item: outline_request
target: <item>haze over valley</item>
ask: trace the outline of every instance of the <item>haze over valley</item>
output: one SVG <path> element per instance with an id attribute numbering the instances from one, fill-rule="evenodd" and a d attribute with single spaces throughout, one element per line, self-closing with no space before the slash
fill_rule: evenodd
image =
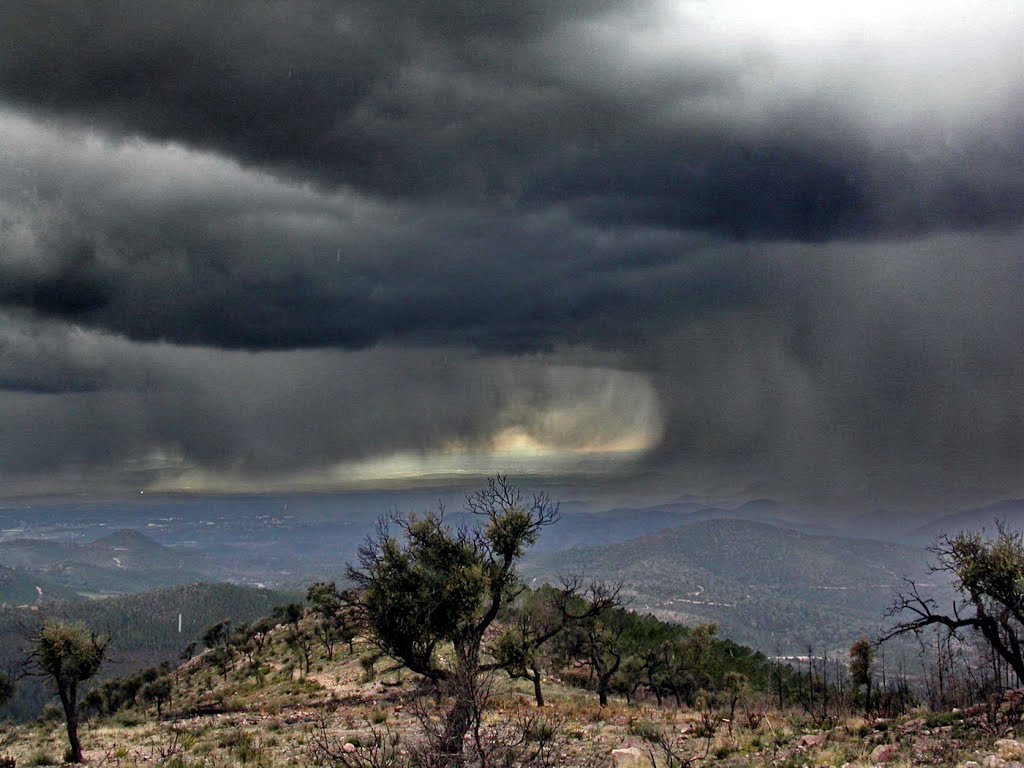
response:
<path id="1" fill-rule="evenodd" d="M 941 515 L 916 528 L 842 527 L 766 499 L 730 506 L 705 505 L 692 498 L 644 507 L 601 508 L 599 499 L 584 500 L 581 494 L 561 506 L 561 519 L 543 533 L 521 568 L 528 584 L 555 583 L 569 575 L 623 582 L 634 608 L 687 624 L 714 621 L 727 636 L 768 652 L 796 653 L 811 645 L 839 650 L 860 636 L 877 633 L 895 593 L 907 578 L 926 579 L 929 555 L 924 548 L 940 534 L 994 527 L 997 518 L 1014 525 L 1024 521 L 1024 502 L 1004 502 L 999 506 Z M 346 583 L 346 565 L 356 562 L 359 548 L 388 511 L 421 513 L 445 505 L 447 522 L 457 527 L 475 522 L 461 510 L 466 488 L 436 485 L 426 489 L 314 494 L 207 496 L 152 494 L 120 501 L 74 502 L 41 499 L 28 504 L 8 503 L 2 513 L 0 600 L 9 604 L 35 604 L 55 600 L 95 599 L 202 581 L 301 591 L 314 580 Z"/>

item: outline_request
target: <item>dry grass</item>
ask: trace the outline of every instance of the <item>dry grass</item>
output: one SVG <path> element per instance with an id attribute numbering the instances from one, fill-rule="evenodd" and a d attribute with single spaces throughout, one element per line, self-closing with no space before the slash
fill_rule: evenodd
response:
<path id="1" fill-rule="evenodd" d="M 264 673 L 258 682 L 243 664 L 224 677 L 205 668 L 201 659 L 191 661 L 180 671 L 171 704 L 160 722 L 150 712 L 131 712 L 82 724 L 81 737 L 90 765 L 128 768 L 159 765 L 171 768 L 216 768 L 241 765 L 256 768 L 296 768 L 310 765 L 310 746 L 320 725 L 338 743 L 367 744 L 375 730 L 386 727 L 400 736 L 402 746 L 414 743 L 420 728 L 416 715 L 417 681 L 410 673 L 368 674 L 358 656 L 340 652 L 333 661 L 318 659 L 309 677 L 300 677 L 285 648 L 276 644 L 263 662 Z M 890 768 L 924 765 L 955 766 L 993 754 L 1008 762 L 1024 760 L 1024 745 L 936 717 L 911 716 L 886 724 L 854 716 L 823 732 L 798 711 L 769 711 L 753 724 L 738 717 L 731 730 L 718 713 L 663 708 L 614 700 L 602 709 L 593 694 L 547 680 L 545 716 L 559 725 L 559 765 L 572 766 L 606 763 L 613 748 L 632 747 L 661 756 L 655 768 L 663 768 L 670 753 L 694 768 L 710 765 L 791 768 L 799 766 L 869 766 L 872 750 L 881 744 L 896 744 L 897 753 Z M 20 766 L 58 762 L 67 747 L 63 722 L 18 726 L 6 751 Z M 531 685 L 502 679 L 487 717 L 489 726 L 497 726 L 533 711 Z"/>

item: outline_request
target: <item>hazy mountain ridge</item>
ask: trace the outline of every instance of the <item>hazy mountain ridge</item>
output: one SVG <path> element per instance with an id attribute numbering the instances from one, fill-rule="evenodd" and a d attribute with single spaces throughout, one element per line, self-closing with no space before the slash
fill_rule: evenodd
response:
<path id="1" fill-rule="evenodd" d="M 618 507 L 605 510 L 581 512 L 563 515 L 555 525 L 547 529 L 536 547 L 535 551 L 547 551 L 596 546 L 623 542 L 685 525 L 714 520 L 731 519 L 758 522 L 780 527 L 788 527 L 811 533 L 828 533 L 831 529 L 816 522 L 801 520 L 799 514 L 770 499 L 757 499 L 732 507 L 706 504 L 687 499 L 670 503 L 635 507 Z"/>
<path id="2" fill-rule="evenodd" d="M 962 531 L 986 531 L 990 533 L 996 530 L 997 521 L 1005 522 L 1011 529 L 1024 530 L 1024 499 L 1005 499 L 981 507 L 965 509 L 945 515 L 918 528 L 912 534 L 913 539 L 927 545 L 932 543 L 943 534 L 954 535 Z"/>
<path id="3" fill-rule="evenodd" d="M 0 543 L 0 562 L 17 567 L 26 573 L 48 580 L 81 594 L 122 594 L 176 584 L 200 581 L 212 574 L 213 569 L 208 558 L 182 547 L 167 547 L 133 529 L 121 529 L 88 543 L 63 542 L 43 539 L 15 539 Z"/>
<path id="4" fill-rule="evenodd" d="M 561 574 L 576 572 L 603 579 L 624 581 L 633 597 L 635 607 L 689 623 L 712 621 L 721 625 L 724 635 L 770 652 L 777 646 L 792 653 L 809 645 L 846 648 L 854 638 L 875 633 L 904 575 L 922 576 L 929 554 L 922 549 L 870 540 L 808 534 L 763 523 L 732 519 L 719 519 L 692 523 L 621 543 L 535 556 L 523 567 L 524 575 L 536 580 L 555 580 Z"/>

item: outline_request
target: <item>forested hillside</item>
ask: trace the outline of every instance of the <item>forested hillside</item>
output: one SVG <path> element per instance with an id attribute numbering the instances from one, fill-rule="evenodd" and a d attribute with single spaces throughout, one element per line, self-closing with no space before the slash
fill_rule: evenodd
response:
<path id="1" fill-rule="evenodd" d="M 183 650 L 190 644 L 199 644 L 206 627 L 223 620 L 248 621 L 269 614 L 275 606 L 288 602 L 294 596 L 287 593 L 225 584 L 192 584 L 108 599 L 51 603 L 37 610 L 7 608 L 0 612 L 0 665 L 17 670 L 23 661 L 28 636 L 43 618 L 60 618 L 82 622 L 99 633 L 110 636 L 109 661 L 103 667 L 102 676 L 116 676 L 165 661 L 178 662 Z M 14 717 L 34 716 L 44 702 L 54 695 L 42 687 L 40 680 L 26 679 L 19 686 L 14 700 L 2 712 Z M 182 615 L 182 629 L 178 631 L 178 614 Z"/>
<path id="2" fill-rule="evenodd" d="M 55 600 L 71 600 L 82 599 L 74 590 L 18 568 L 0 566 L 0 606 L 7 607 L 28 605 Z"/>

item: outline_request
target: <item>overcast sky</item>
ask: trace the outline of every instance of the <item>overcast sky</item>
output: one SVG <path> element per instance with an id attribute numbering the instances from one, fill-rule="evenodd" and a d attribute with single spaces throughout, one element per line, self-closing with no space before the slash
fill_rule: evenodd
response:
<path id="1" fill-rule="evenodd" d="M 0 495 L 74 491 L 96 494 L 147 488 L 306 488 L 407 474 L 500 468 L 559 473 L 593 461 L 615 476 L 655 478 L 671 492 L 767 496 L 835 507 L 924 506 L 1024 494 L 1024 2 L 742 2 L 735 0 L 508 2 L 194 2 L 6 0 L 0 14 Z"/>

